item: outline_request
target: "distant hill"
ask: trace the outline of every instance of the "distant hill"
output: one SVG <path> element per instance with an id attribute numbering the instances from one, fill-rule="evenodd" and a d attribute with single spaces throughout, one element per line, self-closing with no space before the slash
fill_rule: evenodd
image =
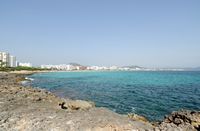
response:
<path id="1" fill-rule="evenodd" d="M 124 66 L 121 68 L 126 68 L 135 69 L 139 68 L 140 69 L 144 69 L 144 67 L 142 67 L 133 65 L 131 66 Z"/>
<path id="2" fill-rule="evenodd" d="M 76 66 L 83 66 L 81 64 L 75 63 L 69 63 L 69 65 Z"/>

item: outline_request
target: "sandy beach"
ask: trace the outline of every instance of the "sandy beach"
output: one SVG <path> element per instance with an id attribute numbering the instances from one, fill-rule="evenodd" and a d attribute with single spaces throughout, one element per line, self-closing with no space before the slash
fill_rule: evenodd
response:
<path id="1" fill-rule="evenodd" d="M 0 131 L 10 130 L 23 131 L 49 130 L 58 131 L 124 131 L 143 131 L 147 130 L 150 131 L 157 130 L 155 131 L 164 130 L 178 130 L 193 131 L 200 130 L 200 112 L 192 111 L 184 111 L 174 112 L 168 116 L 161 122 L 154 124 L 147 121 L 144 117 L 137 115 L 133 114 L 125 115 L 121 115 L 111 111 L 105 108 L 99 108 L 95 107 L 95 103 L 86 101 L 78 100 L 73 100 L 60 98 L 49 92 L 44 90 L 30 87 L 23 87 L 20 82 L 23 81 L 26 75 L 37 73 L 38 71 L 33 72 L 25 71 L 21 71 L 19 72 L 3 73 L 2 71 L 0 74 Z"/>

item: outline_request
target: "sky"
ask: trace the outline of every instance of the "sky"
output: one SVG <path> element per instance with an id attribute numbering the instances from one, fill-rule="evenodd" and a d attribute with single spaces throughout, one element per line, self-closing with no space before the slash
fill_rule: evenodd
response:
<path id="1" fill-rule="evenodd" d="M 130 65 L 135 65 L 147 67 L 200 67 L 200 0 L 0 0 L 0 51 L 5 51 L 17 57 L 18 61 L 23 62 L 30 62 L 35 65 L 48 64 L 63 64 L 73 62 L 79 63 L 85 65 L 103 65 L 108 66 L 115 65 L 119 66 Z"/>

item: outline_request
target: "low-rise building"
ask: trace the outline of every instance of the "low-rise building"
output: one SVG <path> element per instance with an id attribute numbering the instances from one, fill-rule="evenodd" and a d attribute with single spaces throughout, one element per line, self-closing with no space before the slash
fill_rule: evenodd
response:
<path id="1" fill-rule="evenodd" d="M 19 66 L 28 67 L 32 67 L 32 64 L 30 63 L 19 63 Z"/>
<path id="2" fill-rule="evenodd" d="M 84 70 L 87 68 L 84 66 L 79 65 L 65 64 L 60 64 L 58 65 L 41 65 L 41 68 L 45 69 L 46 67 L 46 69 L 59 70 L 65 70 L 69 71 L 76 70 Z"/>

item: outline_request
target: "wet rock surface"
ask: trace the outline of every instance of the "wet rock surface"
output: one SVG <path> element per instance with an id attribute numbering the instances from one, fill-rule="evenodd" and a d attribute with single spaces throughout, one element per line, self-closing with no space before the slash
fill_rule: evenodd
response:
<path id="1" fill-rule="evenodd" d="M 58 131 L 121 131 L 137 131 L 154 130 L 154 127 L 148 122 L 133 120 L 129 119 L 128 116 L 120 115 L 109 110 L 104 108 L 99 108 L 95 107 L 94 103 L 80 100 L 62 99 L 45 90 L 32 88 L 33 87 L 24 87 L 19 83 L 25 77 L 21 74 L 0 73 L 0 131 L 36 131 L 40 130 L 47 131 L 51 130 Z"/>

